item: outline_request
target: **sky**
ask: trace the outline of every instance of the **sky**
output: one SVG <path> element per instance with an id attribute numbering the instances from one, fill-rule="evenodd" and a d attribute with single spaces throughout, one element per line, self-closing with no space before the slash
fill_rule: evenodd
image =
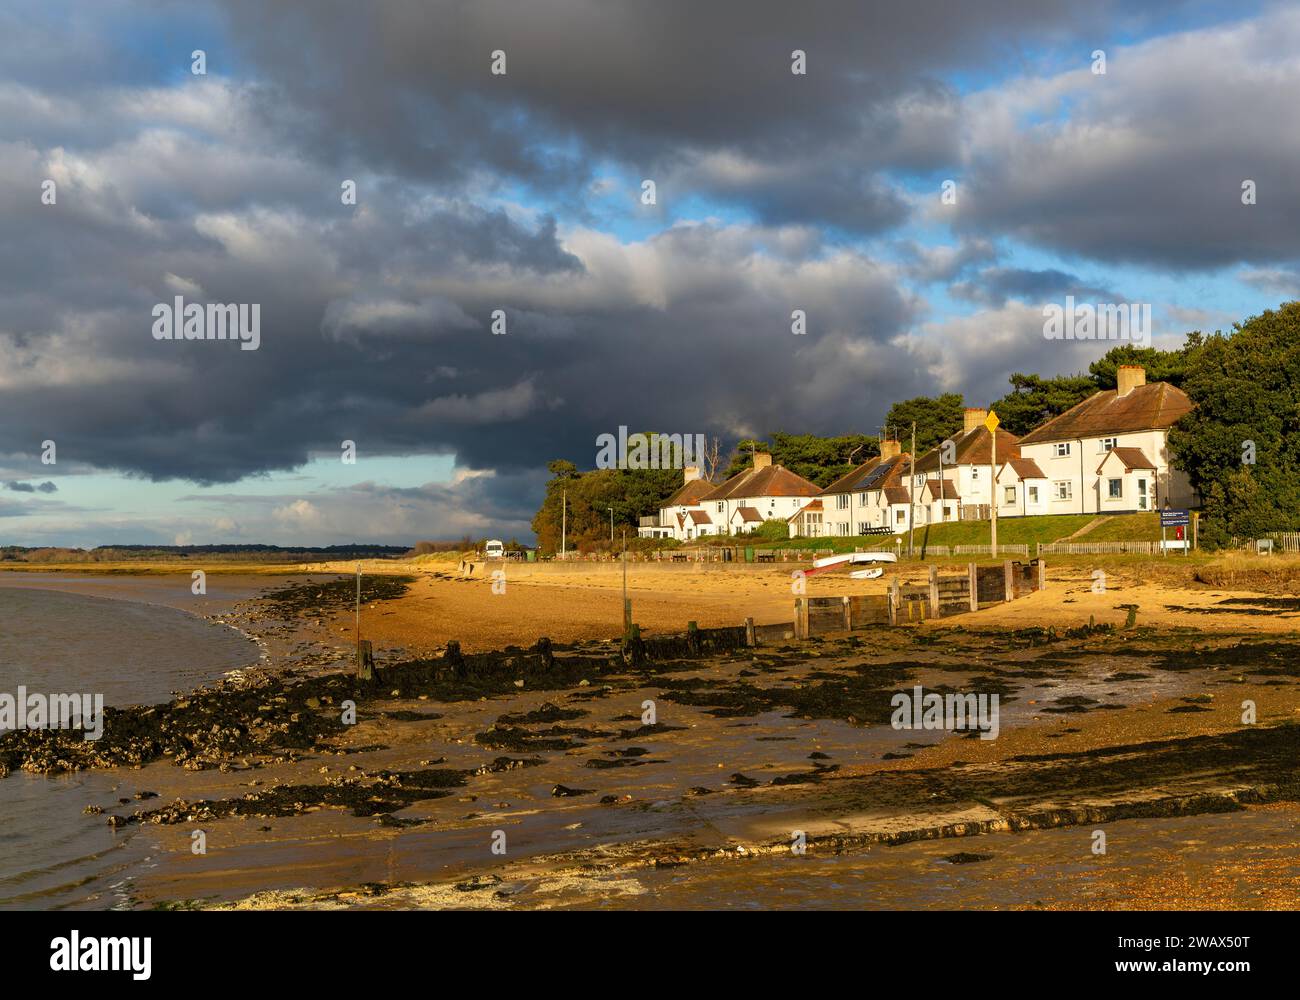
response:
<path id="1" fill-rule="evenodd" d="M 1074 374 L 1114 344 L 1045 338 L 1044 307 L 1076 301 L 1151 305 L 1155 346 L 1177 347 L 1188 330 L 1214 332 L 1296 297 L 1300 244 L 1300 9 L 1282 4 L 1008 0 L 888 3 L 743 0 L 460 0 L 282 3 L 266 0 L 9 0 L 0 18 L 0 545 L 412 543 L 422 538 L 529 537 L 552 458 L 594 467 L 598 436 L 627 428 L 737 439 L 774 432 L 875 433 L 895 400 L 953 390 L 978 407 L 1004 394 L 1010 373 Z M 258 349 L 229 340 L 157 339 L 156 307 L 182 301 L 258 306 Z M 792 333 L 793 311 L 806 315 L 806 334 Z"/>

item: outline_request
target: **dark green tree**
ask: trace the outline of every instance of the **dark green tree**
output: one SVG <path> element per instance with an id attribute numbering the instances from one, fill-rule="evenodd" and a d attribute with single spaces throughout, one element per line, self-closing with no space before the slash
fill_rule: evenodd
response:
<path id="1" fill-rule="evenodd" d="M 1202 538 L 1210 544 L 1223 543 L 1232 535 L 1249 537 L 1280 530 L 1300 530 L 1300 302 L 1289 302 L 1235 326 L 1232 335 L 1190 336 L 1183 389 L 1197 406 L 1168 435 L 1173 464 L 1187 472 L 1194 487 L 1201 493 L 1205 518 Z"/>
<path id="2" fill-rule="evenodd" d="M 918 456 L 924 454 L 944 440 L 960 433 L 963 426 L 963 396 L 957 393 L 946 393 L 936 397 L 920 396 L 894 403 L 886 417 L 886 429 L 901 442 L 904 451 L 911 451 L 911 424 L 916 421 L 916 447 Z"/>
<path id="3" fill-rule="evenodd" d="M 1080 375 L 1045 378 L 1031 374 L 1015 373 L 1008 378 L 1013 389 L 990 406 L 998 415 L 1002 428 L 1018 436 L 1023 436 L 1043 423 L 1064 412 L 1099 390 L 1096 382 L 1089 376 Z"/>

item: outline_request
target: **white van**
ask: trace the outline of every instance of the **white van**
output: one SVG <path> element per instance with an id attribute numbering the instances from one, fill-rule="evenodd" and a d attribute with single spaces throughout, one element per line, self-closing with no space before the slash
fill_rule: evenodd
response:
<path id="1" fill-rule="evenodd" d="M 485 545 L 484 553 L 486 558 L 492 559 L 495 558 L 503 558 L 505 553 L 504 546 L 500 540 L 488 540 Z"/>

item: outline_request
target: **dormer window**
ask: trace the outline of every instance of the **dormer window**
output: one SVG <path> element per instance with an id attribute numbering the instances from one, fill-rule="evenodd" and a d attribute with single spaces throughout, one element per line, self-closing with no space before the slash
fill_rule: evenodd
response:
<path id="1" fill-rule="evenodd" d="M 1113 437 L 1099 439 L 1098 453 L 1106 453 L 1117 447 L 1117 438 Z"/>

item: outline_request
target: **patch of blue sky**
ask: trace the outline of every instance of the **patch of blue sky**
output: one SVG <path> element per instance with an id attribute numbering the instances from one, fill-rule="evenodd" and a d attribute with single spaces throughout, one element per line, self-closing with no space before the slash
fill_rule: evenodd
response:
<path id="1" fill-rule="evenodd" d="M 455 473 L 454 455 L 365 456 L 359 453 L 356 464 L 346 465 L 336 456 L 316 456 L 296 470 L 250 476 L 236 482 L 201 486 L 185 480 L 152 481 L 123 474 L 107 472 L 64 477 L 48 476 L 60 489 L 48 498 L 79 507 L 130 512 L 135 515 L 176 516 L 179 504 L 201 503 L 208 498 L 216 506 L 235 496 L 254 501 L 260 498 L 297 497 L 314 493 L 341 491 L 366 481 L 402 490 L 434 483 L 450 483 Z"/>

